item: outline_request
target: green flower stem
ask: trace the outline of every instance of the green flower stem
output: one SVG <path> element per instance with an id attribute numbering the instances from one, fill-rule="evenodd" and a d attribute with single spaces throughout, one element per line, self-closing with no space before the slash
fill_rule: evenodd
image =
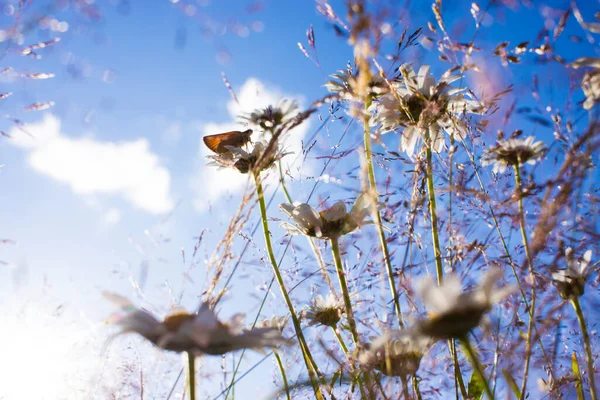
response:
<path id="1" fill-rule="evenodd" d="M 273 351 L 275 357 L 281 373 L 285 391 L 286 393 L 287 400 L 291 400 L 291 399 L 288 382 L 287 379 L 284 366 L 282 362 L 281 358 L 277 350 Z"/>
<path id="2" fill-rule="evenodd" d="M 468 358 L 474 369 L 479 376 L 484 386 L 484 389 L 487 395 L 490 399 L 494 399 L 494 396 L 490 387 L 489 383 L 484 374 L 483 368 L 479 361 L 477 356 L 474 351 L 468 338 L 466 337 L 460 339 L 460 341 L 467 354 Z"/>
<path id="3" fill-rule="evenodd" d="M 422 397 L 419 389 L 418 380 L 415 374 L 412 377 L 412 382 L 414 397 L 418 400 L 422 400 Z"/>
<path id="4" fill-rule="evenodd" d="M 432 237 L 434 249 L 436 269 L 438 284 L 439 286 L 441 284 L 443 277 L 443 269 L 441 255 L 441 249 L 439 240 L 438 225 L 435 191 L 433 175 L 432 153 L 430 145 L 426 143 L 426 172 L 429 202 L 429 208 L 431 220 Z"/>
<path id="5" fill-rule="evenodd" d="M 342 349 L 345 355 L 349 354 L 348 353 L 348 349 L 346 345 L 337 328 L 338 327 L 332 327 L 332 330 Z"/>
<path id="6" fill-rule="evenodd" d="M 293 203 L 290 195 L 287 189 L 285 184 L 283 170 L 282 166 L 282 162 L 281 158 L 278 162 L 278 166 L 280 177 L 280 181 L 286 200 L 291 204 Z"/>
<path id="7" fill-rule="evenodd" d="M 455 385 L 456 390 L 459 389 L 464 399 L 468 397 L 468 393 L 463 380 L 459 362 L 458 361 L 458 356 L 456 350 L 456 344 L 454 339 L 448 339 L 450 350 L 454 365 Z M 458 393 L 457 396 L 458 398 Z"/>
<path id="8" fill-rule="evenodd" d="M 586 355 L 586 357 L 590 390 L 592 400 L 598 400 L 596 389 L 594 373 L 594 363 L 591 345 L 589 336 L 586 324 L 578 296 L 571 299 L 571 303 L 576 313 L 582 333 Z"/>
<path id="9" fill-rule="evenodd" d="M 344 301 L 346 314 L 349 326 L 355 345 L 359 345 L 360 342 L 352 307 L 350 296 L 347 284 L 339 247 L 339 240 L 336 236 L 331 239 L 331 248 L 334 258 L 337 273 L 340 284 L 340 287 Z"/>
<path id="10" fill-rule="evenodd" d="M 354 316 L 349 292 L 347 284 L 339 247 L 339 238 L 333 237 L 330 241 L 338 278 L 340 283 L 340 287 L 344 301 L 346 314 L 348 322 L 355 346 L 359 347 L 360 341 Z M 362 380 L 359 377 L 359 387 L 361 394 L 361 398 L 365 398 L 365 392 Z M 370 380 L 369 374 L 365 373 L 364 376 L 367 386 Z"/>
<path id="11" fill-rule="evenodd" d="M 521 400 L 525 398 L 527 384 L 532 351 L 532 341 L 535 318 L 536 290 L 535 277 L 532 260 L 527 237 L 526 230 L 524 210 L 523 199 L 523 192 L 522 181 L 520 172 L 519 161 L 513 165 L 515 173 L 516 193 L 518 197 L 518 202 L 519 220 L 522 239 L 525 250 L 531 282 L 531 298 L 530 317 L 526 341 L 526 352 L 522 386 L 521 389 Z"/>
<path id="12" fill-rule="evenodd" d="M 195 371 L 195 356 L 191 353 L 193 352 L 187 352 L 188 360 L 188 378 L 189 390 L 190 400 L 195 400 L 196 398 L 196 394 Z"/>
<path id="13" fill-rule="evenodd" d="M 377 229 L 381 247 L 383 252 L 385 265 L 392 298 L 394 302 L 395 311 L 398 318 L 400 329 L 404 328 L 403 316 L 401 310 L 400 303 L 394 280 L 393 270 L 382 221 L 381 215 L 377 204 L 379 196 L 377 191 L 372 152 L 368 109 L 372 103 L 370 97 L 365 104 L 365 111 L 363 119 L 364 127 L 364 136 L 365 158 L 368 171 L 369 185 L 375 200 L 375 216 Z"/>
<path id="14" fill-rule="evenodd" d="M 432 240 L 433 242 L 438 285 L 441 285 L 443 278 L 443 269 L 441 255 L 441 248 L 439 238 L 438 222 L 433 171 L 433 167 L 432 152 L 430 144 L 426 143 L 426 170 L 427 186 L 429 201 L 429 209 L 431 220 Z M 454 361 L 455 378 L 459 385 L 463 397 L 466 396 L 466 392 L 464 382 L 460 371 L 460 367 L 457 361 L 455 349 L 452 341 L 449 341 L 449 349 Z M 429 141 L 429 137 L 426 137 L 426 142 Z"/>
<path id="15" fill-rule="evenodd" d="M 263 229 L 267 251 L 273 270 L 276 279 L 280 288 L 283 297 L 290 313 L 293 324 L 302 352 L 312 386 L 318 399 L 324 399 L 316 375 L 320 376 L 320 373 L 307 344 L 301 328 L 299 319 L 289 296 L 279 269 L 273 250 L 271 242 L 263 189 L 260 174 L 254 174 L 256 186 L 257 195 L 259 202 Z"/>

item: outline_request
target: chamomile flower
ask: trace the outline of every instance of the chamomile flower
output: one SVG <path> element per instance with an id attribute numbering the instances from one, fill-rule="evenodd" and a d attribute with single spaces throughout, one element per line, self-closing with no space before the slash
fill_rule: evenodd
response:
<path id="1" fill-rule="evenodd" d="M 122 328 L 118 334 L 131 333 L 136 333 L 144 337 L 158 347 L 167 350 L 178 352 L 188 352 L 197 356 L 202 354 L 219 355 L 240 349 L 251 349 L 262 352 L 264 348 L 273 348 L 290 343 L 283 337 L 278 329 L 273 327 L 257 328 L 245 330 L 243 326 L 243 314 L 236 314 L 226 324 L 219 321 L 216 315 L 209 307 L 208 303 L 203 303 L 196 315 L 183 311 L 177 311 L 168 315 L 161 321 L 145 310 L 137 308 L 126 298 L 114 293 L 105 293 L 105 297 L 117 304 L 121 308 L 121 312 L 115 314 L 108 320 Z"/>
<path id="2" fill-rule="evenodd" d="M 600 101 L 600 58 L 588 57 L 582 57 L 573 62 L 571 65 L 575 69 L 583 67 L 592 67 L 592 69 L 587 71 L 584 75 L 581 85 L 586 99 L 583 104 L 583 105 L 586 110 L 590 110 L 594 105 L 596 103 Z"/>
<path id="3" fill-rule="evenodd" d="M 502 271 L 498 269 L 491 269 L 485 273 L 478 287 L 470 292 L 463 292 L 459 278 L 454 275 L 445 276 L 440 287 L 432 278 L 427 278 L 419 282 L 417 289 L 429 311 L 429 317 L 418 322 L 418 330 L 424 334 L 438 339 L 459 338 L 466 336 L 468 332 L 479 325 L 485 313 L 489 312 L 493 305 L 512 293 L 515 289 L 513 285 L 496 288 L 495 284 L 502 276 Z"/>
<path id="4" fill-rule="evenodd" d="M 464 114 L 483 114 L 485 110 L 484 104 L 478 101 L 465 89 L 451 88 L 450 84 L 460 78 L 461 74 L 454 74 L 451 70 L 445 73 L 440 80 L 436 83 L 428 65 L 422 66 L 416 74 L 410 64 L 403 64 L 400 68 L 402 75 L 401 81 L 393 81 L 393 90 L 389 93 L 382 96 L 373 104 L 372 109 L 375 113 L 371 120 L 371 125 L 377 127 L 378 132 L 382 134 L 403 128 L 400 150 L 412 158 L 418 141 L 428 138 L 431 149 L 438 152 L 443 150 L 444 142 L 443 131 L 458 138 L 463 137 L 466 133 L 467 127 L 460 117 Z"/>
<path id="5" fill-rule="evenodd" d="M 361 351 L 358 358 L 361 365 L 366 369 L 374 368 L 388 376 L 399 376 L 404 377 L 415 374 L 419 367 L 422 358 L 434 342 L 434 340 L 414 329 L 405 329 L 386 332 L 369 343 L 365 345 L 365 350 Z"/>
<path id="6" fill-rule="evenodd" d="M 289 216 L 296 224 L 285 222 L 281 226 L 288 230 L 288 234 L 293 235 L 300 234 L 323 239 L 328 239 L 341 236 L 355 231 L 366 224 L 373 223 L 368 218 L 371 212 L 371 205 L 366 194 L 361 194 L 356 200 L 350 212 L 347 212 L 346 204 L 342 201 L 336 202 L 333 206 L 325 210 L 318 212 L 308 204 L 302 203 L 289 204 L 285 203 L 280 205 L 281 210 Z"/>
<path id="7" fill-rule="evenodd" d="M 585 282 L 592 270 L 588 268 L 591 260 L 592 252 L 591 250 L 587 250 L 581 259 L 577 259 L 574 257 L 572 248 L 566 248 L 565 257 L 567 265 L 567 269 L 560 270 L 552 273 L 553 282 L 557 288 L 559 293 L 562 298 L 567 300 L 581 296 L 584 294 Z"/>
<path id="8" fill-rule="evenodd" d="M 242 148 L 230 146 L 225 147 L 230 151 L 222 154 L 216 154 L 208 156 L 212 161 L 207 164 L 209 166 L 215 166 L 219 168 L 233 168 L 243 174 L 250 172 L 256 173 L 269 168 L 277 161 L 289 153 L 283 152 L 275 142 L 269 150 L 269 143 L 264 141 L 259 141 L 253 145 L 252 150 L 248 152 Z M 270 153 L 265 155 L 266 150 Z"/>
<path id="9" fill-rule="evenodd" d="M 526 163 L 529 164 L 534 164 L 545 155 L 546 148 L 543 142 L 539 141 L 535 142 L 534 136 L 530 136 L 525 139 L 519 138 L 510 138 L 506 140 L 498 140 L 497 145 L 487 149 L 481 159 L 481 165 L 493 165 L 493 173 L 503 173 L 508 166 L 522 165 Z"/>
<path id="10" fill-rule="evenodd" d="M 337 299 L 334 295 L 330 294 L 325 298 L 321 295 L 318 295 L 312 302 L 311 306 L 308 306 L 304 312 L 304 316 L 308 322 L 308 326 L 322 325 L 331 327 L 335 327 L 341 318 L 345 310 L 344 304 L 342 299 Z"/>

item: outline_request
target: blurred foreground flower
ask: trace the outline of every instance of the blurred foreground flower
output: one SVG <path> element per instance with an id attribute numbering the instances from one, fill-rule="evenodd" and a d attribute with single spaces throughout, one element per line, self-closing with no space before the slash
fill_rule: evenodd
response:
<path id="1" fill-rule="evenodd" d="M 359 86 L 360 82 L 358 75 L 354 73 L 349 65 L 348 65 L 346 70 L 341 70 L 334 74 L 329 76 L 334 79 L 326 82 L 325 86 L 331 94 L 332 93 L 342 100 L 353 101 L 361 101 Z M 373 75 L 367 84 L 369 96 L 376 97 L 389 92 L 389 87 L 385 80 L 378 75 Z"/>
<path id="2" fill-rule="evenodd" d="M 286 222 L 282 223 L 282 227 L 288 230 L 288 234 L 292 235 L 301 234 L 322 239 L 328 239 L 338 237 L 353 232 L 366 224 L 372 223 L 368 218 L 371 212 L 370 207 L 370 202 L 366 194 L 361 194 L 355 201 L 350 212 L 348 213 L 344 202 L 340 200 L 331 207 L 325 210 L 318 212 L 308 204 L 302 203 L 296 203 L 293 205 L 286 203 L 280 205 L 281 210 L 294 220 L 296 225 Z"/>
<path id="3" fill-rule="evenodd" d="M 256 173 L 269 168 L 278 160 L 288 154 L 282 151 L 276 142 L 269 149 L 269 143 L 261 141 L 254 144 L 252 151 L 248 152 L 239 147 L 227 146 L 229 152 L 221 154 L 214 154 L 207 157 L 213 160 L 206 165 L 211 166 L 215 166 L 219 168 L 233 168 L 243 174 L 250 172 Z"/>
<path id="4" fill-rule="evenodd" d="M 134 332 L 142 336 L 157 346 L 163 349 L 178 352 L 188 352 L 197 356 L 204 354 L 215 355 L 220 355 L 240 349 L 250 349 L 261 352 L 266 348 L 273 348 L 283 345 L 289 345 L 290 341 L 282 337 L 280 330 L 274 327 L 243 329 L 243 314 L 236 314 L 227 323 L 223 323 L 218 320 L 216 315 L 209 307 L 208 303 L 203 303 L 197 314 L 191 314 L 184 311 L 177 311 L 166 316 L 162 322 L 146 311 L 137 308 L 126 298 L 114 293 L 104 293 L 105 297 L 121 307 L 121 312 L 115 314 L 108 320 L 114 324 L 119 325 L 122 329 L 118 334 Z"/>
<path id="5" fill-rule="evenodd" d="M 557 288 L 562 299 L 569 300 L 573 298 L 582 296 L 584 293 L 585 282 L 588 276 L 593 270 L 587 268 L 591 260 L 592 252 L 591 250 L 587 250 L 584 254 L 582 259 L 578 260 L 574 257 L 572 248 L 567 248 L 565 254 L 567 265 L 567 269 L 562 270 L 552 273 L 553 282 Z"/>
<path id="6" fill-rule="evenodd" d="M 465 113 L 483 114 L 485 110 L 484 105 L 473 98 L 466 88 L 451 88 L 449 84 L 461 78 L 462 74 L 454 74 L 452 69 L 443 74 L 441 79 L 436 83 L 428 65 L 423 65 L 416 75 L 410 64 L 403 64 L 400 68 L 402 75 L 401 81 L 393 83 L 393 91 L 381 97 L 372 107 L 375 113 L 371 120 L 371 125 L 377 127 L 379 133 L 386 133 L 404 127 L 400 145 L 400 151 L 405 151 L 409 157 L 413 156 L 419 138 L 428 139 L 430 148 L 438 152 L 442 151 L 444 144 L 443 131 L 458 138 L 462 138 L 466 133 L 467 127 L 460 117 Z"/>
<path id="7" fill-rule="evenodd" d="M 582 57 L 573 62 L 571 66 L 576 69 L 583 67 L 593 67 L 593 69 L 585 73 L 581 83 L 582 89 L 586 98 L 583 105 L 586 110 L 590 110 L 596 102 L 600 101 L 600 58 L 586 57 Z"/>
<path id="8" fill-rule="evenodd" d="M 485 273 L 479 285 L 474 291 L 462 292 L 460 279 L 454 275 L 445 276 L 443 282 L 440 287 L 429 277 L 419 282 L 417 289 L 423 301 L 429 310 L 429 317 L 419 322 L 418 330 L 425 334 L 438 339 L 457 338 L 465 338 L 469 331 L 477 327 L 485 313 L 489 311 L 493 305 L 512 293 L 516 289 L 513 285 L 495 288 L 495 284 L 502 276 L 502 271 L 498 269 L 491 269 Z"/>
<path id="9" fill-rule="evenodd" d="M 362 366 L 366 368 L 374 368 L 388 376 L 397 376 L 404 377 L 415 374 L 419 368 L 422 357 L 433 344 L 434 340 L 427 336 L 413 329 L 406 329 L 401 331 L 389 331 L 378 337 L 370 343 L 365 345 L 365 349 L 359 355 L 359 361 Z"/>
<path id="10" fill-rule="evenodd" d="M 530 164 L 534 164 L 545 154 L 546 150 L 544 143 L 540 141 L 534 142 L 535 138 L 530 136 L 525 139 L 517 138 L 512 138 L 505 140 L 498 140 L 498 144 L 487 149 L 481 160 L 481 165 L 494 165 L 493 170 L 494 173 L 502 173 L 506 170 L 507 166 L 520 166 L 526 163 Z"/>
<path id="11" fill-rule="evenodd" d="M 322 325 L 331 327 L 335 327 L 341 318 L 344 312 L 344 306 L 343 299 L 336 299 L 334 295 L 330 294 L 325 299 L 322 295 L 318 295 L 312 302 L 312 305 L 307 308 L 304 313 L 304 317 L 308 320 L 308 326 Z"/>

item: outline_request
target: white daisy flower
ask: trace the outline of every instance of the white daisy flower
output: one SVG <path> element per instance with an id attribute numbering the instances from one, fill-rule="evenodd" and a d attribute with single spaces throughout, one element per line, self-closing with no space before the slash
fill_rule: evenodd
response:
<path id="1" fill-rule="evenodd" d="M 496 145 L 486 150 L 481 159 L 481 164 L 485 166 L 494 164 L 493 173 L 503 173 L 508 166 L 528 164 L 534 164 L 545 155 L 546 149 L 544 143 L 540 141 L 534 142 L 535 138 L 530 136 L 525 139 L 517 138 L 512 138 L 505 140 L 498 140 Z"/>
<path id="2" fill-rule="evenodd" d="M 108 321 L 121 327 L 119 334 L 134 332 L 144 337 L 158 347 L 167 350 L 178 352 L 189 352 L 197 356 L 204 354 L 215 355 L 220 355 L 240 349 L 251 349 L 261 352 L 265 348 L 273 348 L 283 345 L 288 345 L 289 341 L 283 337 L 277 328 L 270 327 L 245 330 L 243 324 L 243 314 L 236 314 L 227 323 L 223 323 L 218 320 L 216 315 L 209 307 L 208 303 L 203 303 L 198 313 L 193 314 L 180 310 L 166 316 L 162 322 L 145 310 L 137 308 L 126 298 L 114 293 L 104 293 L 105 297 L 121 307 L 121 312 L 114 314 Z"/>
<path id="3" fill-rule="evenodd" d="M 495 283 L 504 275 L 500 269 L 495 268 L 486 272 L 477 288 L 468 292 L 462 292 L 460 279 L 454 275 L 445 276 L 441 286 L 429 277 L 419 282 L 417 289 L 429 311 L 429 317 L 419 322 L 418 327 L 419 331 L 429 336 L 440 339 L 464 337 L 468 332 L 479 325 L 484 314 L 490 310 L 493 304 L 498 302 L 515 291 L 516 287 L 513 285 L 495 288 Z"/>
<path id="4" fill-rule="evenodd" d="M 586 57 L 582 57 L 573 62 L 571 66 L 576 69 L 583 67 L 592 67 L 591 70 L 586 71 L 582 80 L 582 89 L 586 98 L 583 105 L 586 110 L 590 110 L 594 105 L 595 103 L 600 101 L 600 58 Z"/>
<path id="5" fill-rule="evenodd" d="M 308 326 L 322 325 L 331 327 L 335 327 L 341 318 L 345 310 L 343 299 L 337 299 L 334 295 L 330 294 L 325 298 L 321 295 L 318 295 L 312 302 L 311 306 L 308 306 L 304 312 L 304 316 L 308 321 Z"/>
<path id="6" fill-rule="evenodd" d="M 445 72 L 437 85 L 428 65 L 423 65 L 416 74 L 410 64 L 403 64 L 400 68 L 402 75 L 401 81 L 393 81 L 393 91 L 380 97 L 372 107 L 375 113 L 371 120 L 371 125 L 376 127 L 381 134 L 404 127 L 400 145 L 400 151 L 405 152 L 412 158 L 415 152 L 415 148 L 420 139 L 428 135 L 432 150 L 439 152 L 443 150 L 444 144 L 443 132 L 462 138 L 466 133 L 467 127 L 460 117 L 466 113 L 482 114 L 486 111 L 482 102 L 476 101 L 467 89 L 451 88 L 450 84 L 460 78 L 461 74 L 454 74 L 452 70 Z"/>
<path id="7" fill-rule="evenodd" d="M 326 239 L 337 237 L 353 232 L 366 224 L 372 223 L 368 218 L 371 212 L 370 203 L 366 194 L 361 194 L 356 200 L 350 212 L 348 213 L 344 201 L 337 201 L 333 206 L 319 213 L 309 205 L 304 203 L 295 203 L 293 205 L 286 203 L 280 205 L 281 210 L 294 220 L 295 224 L 284 222 L 281 226 L 288 230 L 288 234 L 293 235 L 301 233 L 308 236 Z"/>
<path id="8" fill-rule="evenodd" d="M 368 369 L 374 368 L 388 376 L 400 376 L 405 377 L 416 373 L 420 365 L 421 359 L 434 342 L 432 338 L 422 334 L 418 331 L 413 329 L 388 331 L 376 338 L 370 343 L 364 345 L 366 349 L 359 353 L 358 360 L 363 367 Z"/>
<path id="9" fill-rule="evenodd" d="M 584 293 L 585 282 L 592 270 L 588 269 L 591 259 L 592 251 L 588 250 L 584 253 L 583 258 L 579 260 L 574 257 L 572 248 L 566 248 L 565 257 L 567 264 L 567 269 L 560 270 L 552 273 L 553 282 L 557 288 L 561 297 L 567 300 L 582 296 Z"/>
<path id="10" fill-rule="evenodd" d="M 206 165 L 209 166 L 215 166 L 219 168 L 233 168 L 244 174 L 251 172 L 258 172 L 257 169 L 264 170 L 268 169 L 278 160 L 288 154 L 282 151 L 277 144 L 273 145 L 269 151 L 270 155 L 263 156 L 265 152 L 269 147 L 269 143 L 264 141 L 260 141 L 254 144 L 250 152 L 238 147 L 226 146 L 229 152 L 210 155 L 206 158 L 213 160 Z M 260 160 L 261 166 L 257 165 Z"/>

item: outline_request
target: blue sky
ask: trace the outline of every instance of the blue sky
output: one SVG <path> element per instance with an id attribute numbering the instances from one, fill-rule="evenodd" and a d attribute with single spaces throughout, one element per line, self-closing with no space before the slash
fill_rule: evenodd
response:
<path id="1" fill-rule="evenodd" d="M 248 14 L 246 1 L 216 2 L 196 9 L 221 22 L 235 19 L 251 27 L 246 38 L 229 32 L 207 38 L 200 32 L 199 23 L 169 1 L 153 0 L 147 3 L 131 1 L 129 13 L 123 14 L 117 6 L 101 5 L 105 17 L 101 23 L 82 22 L 71 10 L 56 14 L 71 24 L 68 33 L 49 35 L 63 38 L 59 44 L 40 50 L 41 61 L 9 53 L 1 62 L 0 69 L 10 65 L 15 71 L 53 73 L 56 77 L 46 80 L 3 79 L 1 85 L 14 93 L 3 110 L 31 124 L 42 124 L 34 140 L 5 121 L 1 129 L 14 135 L 13 139 L 0 138 L 0 184 L 4 188 L 0 201 L 0 238 L 15 240 L 16 244 L 1 245 L 0 259 L 8 264 L 0 269 L 0 291 L 10 294 L 0 304 L 13 312 L 29 300 L 40 307 L 29 311 L 35 320 L 50 304 L 63 307 L 68 318 L 93 331 L 95 345 L 103 341 L 102 321 L 113 307 L 102 299 L 100 292 L 107 289 L 127 295 L 144 305 L 151 304 L 165 312 L 173 302 L 165 281 L 176 295 L 183 290 L 182 306 L 193 308 L 204 285 L 204 263 L 220 239 L 241 192 L 210 197 L 210 185 L 242 187 L 223 178 L 210 179 L 205 171 L 201 135 L 225 129 L 234 119 L 236 109 L 220 77 L 224 71 L 238 96 L 246 89 L 243 105 L 262 107 L 264 98 L 293 97 L 304 105 L 324 94 L 326 75 L 343 68 L 352 57 L 351 49 L 316 11 L 313 2 L 266 1 L 262 10 Z M 268 282 L 271 270 L 260 264 L 263 237 L 256 235 L 245 270 L 239 273 L 230 296 L 221 306 L 224 317 L 236 311 L 250 312 L 257 307 L 256 287 Z M 497 15 L 490 27 L 482 30 L 480 39 L 494 43 L 507 39 L 513 46 L 536 35 L 543 22 L 537 7 L 506 12 L 504 21 Z M 332 193 L 336 199 L 344 195 L 339 189 L 359 182 L 344 180 L 345 164 L 341 163 L 332 171 L 343 183 L 321 183 L 320 194 Z M 314 24 L 320 69 L 300 52 L 297 42 L 307 47 L 305 31 Z M 560 94 L 568 90 L 568 78 L 561 66 L 545 70 L 557 90 L 555 107 L 562 107 Z M 448 19 L 460 16 L 466 21 L 465 42 L 473 29 L 468 7 L 459 1 L 446 1 Z M 564 36 L 560 42 L 563 58 L 594 54 L 589 43 L 573 44 Z M 413 2 L 409 31 L 433 19 L 428 5 Z M 319 171 L 324 161 L 313 158 L 330 152 L 331 142 L 320 141 L 302 172 Z M 149 267 L 144 300 L 137 295 L 128 277 L 140 278 L 140 264 L 147 259 Z M 208 230 L 189 281 L 184 280 L 196 239 L 203 229 Z M 514 83 L 530 82 L 532 68 L 510 68 Z M 50 110 L 24 113 L 18 110 L 34 102 L 55 101 Z M 440 73 L 446 68 L 421 49 L 407 53 L 407 58 L 421 54 Z M 308 180 L 293 187 L 294 196 L 303 197 L 314 181 Z M 26 44 L 48 39 L 48 31 L 31 33 L 24 38 Z M 342 132 L 345 120 L 331 123 L 327 134 L 334 138 Z M 524 122 L 525 129 L 550 139 L 552 132 Z M 321 122 L 313 118 L 298 136 L 310 136 Z M 600 8 L 596 2 L 580 2 L 584 16 Z M 583 35 L 573 18 L 568 27 L 569 34 Z M 267 316 L 280 307 L 278 295 L 273 296 Z M 515 92 L 515 98 L 530 94 L 529 84 Z M 122 169 L 102 167 L 102 161 L 119 162 Z M 345 145 L 355 143 L 359 132 L 353 129 Z M 497 60 L 489 59 L 490 72 L 501 69 Z M 219 62 L 224 48 L 231 57 L 227 63 Z M 1 26 L 12 23 L 12 16 L 0 17 Z M 185 31 L 185 47 L 175 44 Z M 569 2 L 555 1 L 556 8 L 564 8 Z M 14 276 L 28 277 L 18 286 Z M 84 71 L 82 77 L 74 77 L 74 70 Z M 270 376 L 270 367 L 258 373 Z M 49 150 L 48 143 L 58 146 L 56 151 Z M 136 171 L 128 181 L 126 171 Z M 533 104 L 526 97 L 520 104 Z M 282 217 L 274 208 L 272 216 Z M 183 248 L 187 263 L 181 258 Z"/>

